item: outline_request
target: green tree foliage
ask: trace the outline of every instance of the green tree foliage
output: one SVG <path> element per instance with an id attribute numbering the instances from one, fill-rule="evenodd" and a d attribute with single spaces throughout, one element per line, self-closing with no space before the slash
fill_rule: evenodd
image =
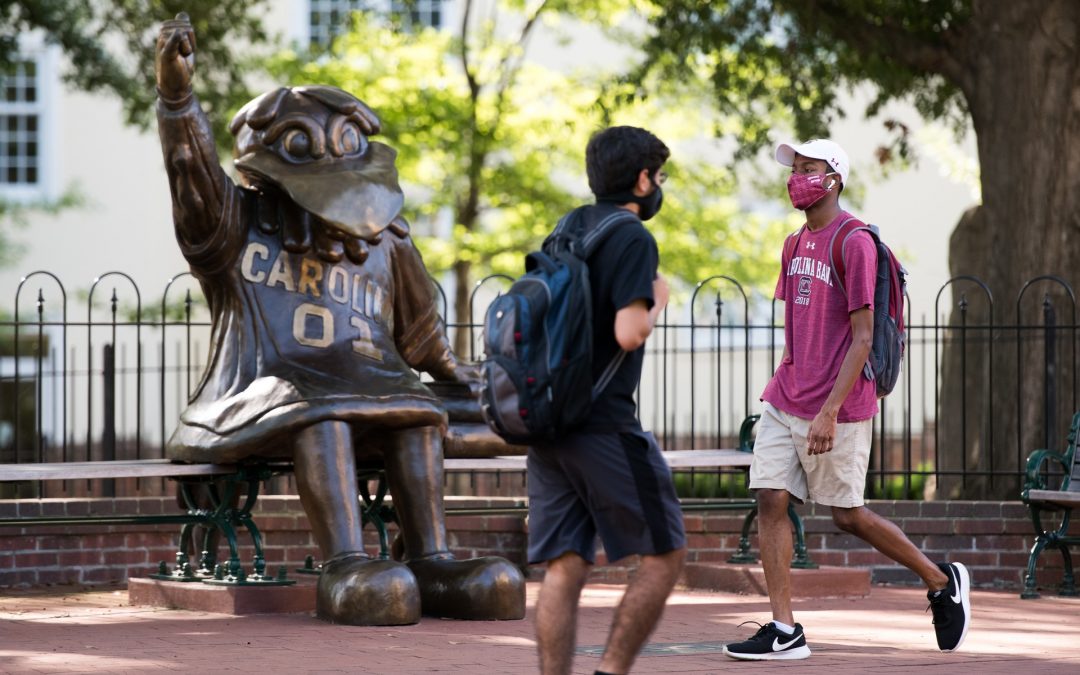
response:
<path id="1" fill-rule="evenodd" d="M 182 11 L 190 15 L 199 40 L 200 76 L 196 85 L 198 97 L 208 111 L 224 113 L 249 96 L 245 81 L 249 66 L 238 47 L 258 45 L 267 39 L 259 17 L 267 4 L 266 0 L 112 0 L 100 2 L 95 0 L 0 0 L 0 68 L 18 57 L 20 35 L 41 31 L 47 43 L 58 45 L 65 54 L 67 66 L 63 76 L 66 83 L 80 90 L 113 94 L 121 100 L 127 122 L 147 129 L 154 117 L 154 45 L 160 23 Z"/>
<path id="2" fill-rule="evenodd" d="M 784 228 L 775 221 L 742 214 L 732 174 L 714 156 L 700 154 L 701 130 L 715 125 L 709 104 L 689 88 L 646 99 L 633 95 L 634 85 L 618 83 L 624 72 L 601 72 L 594 66 L 567 75 L 540 66 L 526 57 L 529 38 L 539 20 L 603 16 L 606 23 L 615 22 L 627 3 L 530 3 L 504 3 L 500 19 L 469 17 L 466 3 L 465 33 L 427 30 L 404 33 L 379 20 L 357 15 L 354 30 L 335 41 L 328 54 L 281 53 L 270 68 L 276 78 L 293 83 L 332 84 L 357 94 L 381 116 L 385 139 L 399 151 L 398 167 L 408 188 L 410 214 L 431 217 L 448 208 L 454 217 L 452 237 L 422 239 L 426 262 L 433 271 L 454 270 L 457 283 L 456 316 L 465 316 L 472 280 L 490 272 L 520 275 L 524 252 L 536 246 L 567 209 L 590 198 L 584 174 L 584 149 L 590 135 L 608 124 L 633 124 L 651 129 L 673 147 L 663 212 L 649 224 L 662 248 L 666 275 L 692 282 L 722 272 L 754 284 L 768 283 L 775 272 L 773 261 Z"/>
<path id="3" fill-rule="evenodd" d="M 146 129 L 154 118 L 155 91 L 153 57 L 159 23 L 183 11 L 190 12 L 199 38 L 200 74 L 196 86 L 201 101 L 217 124 L 217 138 L 228 139 L 226 112 L 251 97 L 244 81 L 250 67 L 236 45 L 254 46 L 267 40 L 259 16 L 267 0 L 237 0 L 223 3 L 215 0 L 112 0 L 104 3 L 94 0 L 0 0 L 0 78 L 20 56 L 20 40 L 24 35 L 41 34 L 47 44 L 60 46 L 66 62 L 63 78 L 66 84 L 76 89 L 116 96 L 122 104 L 126 122 Z M 57 199 L 15 203 L 0 198 L 0 265 L 10 264 L 20 251 L 10 233 L 24 223 L 30 212 L 54 212 L 83 204 L 77 189 L 71 186 Z"/>
<path id="4" fill-rule="evenodd" d="M 574 204 L 571 194 L 555 180 L 559 175 L 576 169 L 573 163 L 580 154 L 561 152 L 560 145 L 583 146 L 591 127 L 576 116 L 583 105 L 564 79 L 524 64 L 514 71 L 514 78 L 534 86 L 486 86 L 473 92 L 456 56 L 460 51 L 458 40 L 446 32 L 427 30 L 411 33 L 395 31 L 387 24 L 358 14 L 354 30 L 336 41 L 329 58 L 286 52 L 270 67 L 274 75 L 294 83 L 332 84 L 357 94 L 381 116 L 384 139 L 399 151 L 398 165 L 404 180 L 416 188 L 410 203 L 411 214 L 432 217 L 447 206 L 456 214 L 455 242 L 430 242 L 427 251 L 430 266 L 444 271 L 456 260 L 483 263 L 503 272 L 515 266 L 503 254 L 514 254 L 519 267 L 521 248 L 536 240 L 560 214 Z M 494 78 L 500 56 L 493 47 L 474 57 L 481 78 Z M 479 228 L 480 219 L 496 209 L 500 217 L 487 228 Z"/>
<path id="5" fill-rule="evenodd" d="M 1080 4 L 1077 0 L 668 0 L 657 2 L 645 62 L 635 79 L 662 74 L 661 82 L 677 81 L 683 73 L 707 72 L 718 108 L 739 121 L 735 129 L 744 157 L 772 142 L 771 129 L 785 122 L 801 137 L 821 136 L 844 114 L 842 93 L 860 84 L 876 93 L 864 114 L 873 116 L 892 100 L 912 103 L 923 118 L 943 121 L 958 129 L 970 126 L 977 138 L 982 203 L 965 212 L 950 236 L 949 265 L 953 278 L 975 276 L 986 284 L 986 301 L 956 304 L 950 324 L 992 325 L 1012 312 L 1013 302 L 1018 323 L 1038 323 L 1042 307 L 1030 298 L 1045 292 L 1044 302 L 1067 312 L 1080 285 L 1080 239 L 1076 235 L 1080 206 L 1077 111 L 1080 94 Z M 939 422 L 939 493 L 953 496 L 1013 498 L 1019 483 L 980 476 L 959 480 L 948 474 L 955 471 L 1024 471 L 1020 459 L 1033 447 L 1042 447 L 1076 409 L 1076 373 L 1046 364 L 1069 362 L 1073 338 L 1061 339 L 1057 354 L 1028 349 L 973 350 L 962 341 L 946 338 L 941 363 Z M 879 155 L 882 160 L 907 154 L 905 125 L 894 124 L 894 142 Z M 972 415 L 961 401 L 972 391 L 992 414 Z M 1025 284 L 1039 278 L 1039 291 L 1024 296 Z M 926 215 L 932 217 L 934 204 L 925 204 Z"/>
<path id="6" fill-rule="evenodd" d="M 663 72 L 666 81 L 694 70 L 706 70 L 720 110 L 738 122 L 730 128 L 739 140 L 740 155 L 747 156 L 774 141 L 769 134 L 778 123 L 792 127 L 799 138 L 826 137 L 831 126 L 849 113 L 841 107 L 842 93 L 861 83 L 871 83 L 877 92 L 864 114 L 871 118 L 890 100 L 909 100 L 925 118 L 944 120 L 960 132 L 969 125 L 967 103 L 961 91 L 964 70 L 949 51 L 973 15 L 970 0 L 727 0 L 717 1 L 675 0 L 662 2 L 663 10 L 652 14 L 653 33 L 644 47 L 648 55 L 643 71 Z M 894 125 L 895 140 L 886 151 L 906 155 L 909 150 L 902 127 Z"/>

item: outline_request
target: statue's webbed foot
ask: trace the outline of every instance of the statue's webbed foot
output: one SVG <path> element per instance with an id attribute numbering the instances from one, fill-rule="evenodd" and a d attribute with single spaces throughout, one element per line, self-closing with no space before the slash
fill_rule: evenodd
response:
<path id="1" fill-rule="evenodd" d="M 318 617 L 333 623 L 356 625 L 401 625 L 417 623 L 420 619 L 421 597 L 416 578 L 406 565 L 388 560 L 374 560 L 362 553 L 351 553 L 337 556 L 323 564 L 317 588 L 316 608 Z"/>
<path id="2" fill-rule="evenodd" d="M 525 615 L 525 587 L 523 574 L 519 568 L 503 558 L 491 556 L 458 561 L 447 555 L 436 555 L 406 562 L 419 582 L 422 610 L 425 615 L 468 620 L 501 620 L 522 619 Z"/>

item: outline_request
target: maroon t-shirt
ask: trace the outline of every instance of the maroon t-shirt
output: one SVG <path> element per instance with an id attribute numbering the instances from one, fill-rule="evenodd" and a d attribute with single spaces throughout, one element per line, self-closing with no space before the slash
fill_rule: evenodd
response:
<path id="1" fill-rule="evenodd" d="M 785 303 L 785 339 L 788 355 L 781 363 L 762 394 L 761 399 L 788 413 L 804 419 L 813 419 L 827 400 L 852 341 L 850 313 L 861 308 L 873 308 L 876 267 L 876 250 L 869 233 L 857 232 L 848 239 L 844 247 L 846 296 L 834 277 L 830 262 L 829 247 L 833 235 L 844 221 L 853 216 L 843 211 L 827 227 L 815 232 L 805 227 L 795 234 L 796 244 L 790 256 L 782 256 L 782 267 L 774 295 Z M 846 423 L 865 420 L 874 416 L 878 411 L 875 383 L 861 374 L 840 409 L 837 421 Z"/>

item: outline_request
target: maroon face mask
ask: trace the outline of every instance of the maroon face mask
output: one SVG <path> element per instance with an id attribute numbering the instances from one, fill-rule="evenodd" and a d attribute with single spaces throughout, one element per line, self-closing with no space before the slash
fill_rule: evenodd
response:
<path id="1" fill-rule="evenodd" d="M 804 174 L 792 173 L 787 184 L 789 194 L 792 204 L 796 209 L 805 210 L 823 198 L 838 183 L 834 177 L 831 184 L 828 188 L 823 186 L 823 181 L 826 177 L 836 175 L 831 173 L 823 175 L 815 174 Z"/>

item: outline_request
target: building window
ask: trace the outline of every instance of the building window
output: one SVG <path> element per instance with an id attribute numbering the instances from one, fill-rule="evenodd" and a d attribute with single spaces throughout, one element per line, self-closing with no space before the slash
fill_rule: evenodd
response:
<path id="1" fill-rule="evenodd" d="M 39 69 L 36 60 L 19 60 L 13 62 L 0 76 L 0 187 L 36 187 L 40 185 L 40 127 L 42 108 L 38 75 Z"/>
<path id="2" fill-rule="evenodd" d="M 421 27 L 442 28 L 442 0 L 417 0 L 410 2 L 399 0 L 391 0 L 390 9 L 392 16 L 399 18 L 406 27 Z"/>
<path id="3" fill-rule="evenodd" d="M 443 0 L 309 0 L 309 39 L 311 45 L 327 46 L 335 37 L 348 30 L 351 13 L 358 11 L 371 11 L 379 15 L 392 17 L 400 22 L 406 28 L 423 27 L 442 28 L 445 9 Z"/>
<path id="4" fill-rule="evenodd" d="M 310 43 L 314 45 L 327 46 L 334 38 L 348 29 L 351 14 L 356 11 L 369 10 L 369 3 L 364 0 L 309 0 Z"/>

